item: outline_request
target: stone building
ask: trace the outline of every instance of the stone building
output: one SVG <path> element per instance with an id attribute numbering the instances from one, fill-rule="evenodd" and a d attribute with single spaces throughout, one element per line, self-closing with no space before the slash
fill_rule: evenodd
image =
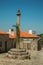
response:
<path id="1" fill-rule="evenodd" d="M 7 50 L 7 46 L 9 43 L 9 34 L 5 32 L 1 31 L 0 32 L 0 52 L 5 50 L 6 52 Z M 8 42 L 7 43 L 7 41 L 8 41 Z"/>
<path id="2" fill-rule="evenodd" d="M 32 50 L 37 50 L 38 45 L 38 41 L 39 37 L 36 35 L 28 33 L 29 32 L 20 31 L 20 41 L 19 48 L 31 49 Z M 16 48 L 16 41 L 15 43 L 16 37 L 16 32 L 14 32 L 14 34 L 9 36 L 12 41 L 13 41 L 14 38 L 14 40 L 13 47 Z M 9 32 L 9 34 L 10 34 L 10 33 Z"/>
<path id="3" fill-rule="evenodd" d="M 9 36 L 9 33 L 1 31 L 0 32 L 0 52 L 5 52 L 12 48 L 13 47 L 12 44 L 13 46 L 12 41 Z"/>
<path id="4" fill-rule="evenodd" d="M 11 34 L 8 32 L 6 32 L 0 31 L 0 53 L 2 51 L 3 52 L 7 51 L 12 48 L 16 48 L 16 32 L 12 33 L 14 34 L 11 33 Z M 32 50 L 37 50 L 38 39 L 39 37 L 35 35 L 31 34 L 27 32 L 21 31 L 20 34 L 20 41 L 19 48 L 31 49 Z M 11 30 L 11 32 L 12 32 L 12 31 Z"/>
<path id="5" fill-rule="evenodd" d="M 38 39 L 39 37 L 33 34 L 27 33 L 29 32 L 20 31 L 20 41 L 19 48 L 31 49 L 32 50 L 37 50 Z M 10 36 L 11 40 L 12 38 L 16 39 L 16 32 L 14 32 L 14 36 Z M 15 46 L 12 46 L 16 48 L 16 43 L 12 44 Z"/>

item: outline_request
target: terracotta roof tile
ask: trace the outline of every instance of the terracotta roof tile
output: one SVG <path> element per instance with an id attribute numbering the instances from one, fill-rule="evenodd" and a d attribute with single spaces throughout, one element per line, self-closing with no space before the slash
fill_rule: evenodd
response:
<path id="1" fill-rule="evenodd" d="M 36 35 L 30 34 L 26 32 L 22 31 L 20 33 L 20 37 L 23 38 L 38 38 L 38 36 Z M 10 35 L 9 34 L 9 38 L 16 38 L 16 32 L 14 32 L 14 36 Z"/>
<path id="2" fill-rule="evenodd" d="M 20 37 L 23 38 L 38 38 L 38 36 L 31 34 L 28 33 L 23 31 L 20 31 Z M 10 39 L 15 38 L 16 38 L 16 32 L 14 32 L 14 35 L 10 35 L 8 32 L 4 32 L 0 30 L 0 34 L 9 34 L 9 38 L 12 38 Z"/>
<path id="3" fill-rule="evenodd" d="M 9 34 L 6 32 L 4 32 L 0 30 L 0 34 Z"/>

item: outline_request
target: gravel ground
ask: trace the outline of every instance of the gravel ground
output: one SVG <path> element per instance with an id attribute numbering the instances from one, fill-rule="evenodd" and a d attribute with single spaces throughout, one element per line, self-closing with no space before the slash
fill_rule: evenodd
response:
<path id="1" fill-rule="evenodd" d="M 30 51 L 31 57 L 30 61 L 28 58 L 28 60 L 24 60 L 14 59 L 10 59 L 6 57 L 6 55 L 7 53 L 0 54 L 0 65 L 43 65 L 43 49 L 40 51 Z"/>

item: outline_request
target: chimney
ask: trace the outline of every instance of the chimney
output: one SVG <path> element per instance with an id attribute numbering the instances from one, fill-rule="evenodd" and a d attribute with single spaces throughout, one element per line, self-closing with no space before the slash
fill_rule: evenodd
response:
<path id="1" fill-rule="evenodd" d="M 33 34 L 37 35 L 36 34 L 36 31 L 29 30 L 28 33 Z"/>
<path id="2" fill-rule="evenodd" d="M 31 34 L 33 33 L 32 30 L 29 30 L 28 33 Z"/>
<path id="3" fill-rule="evenodd" d="M 14 30 L 13 29 L 9 29 L 9 33 L 10 35 L 14 35 Z"/>

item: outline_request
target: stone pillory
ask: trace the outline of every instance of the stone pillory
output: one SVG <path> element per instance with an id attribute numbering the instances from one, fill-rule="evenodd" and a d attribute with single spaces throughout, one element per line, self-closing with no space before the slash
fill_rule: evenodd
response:
<path id="1" fill-rule="evenodd" d="M 21 13 L 20 15 L 20 10 L 18 10 L 17 15 L 17 19 L 16 30 L 16 48 L 19 48 L 20 42 L 20 17 Z"/>

